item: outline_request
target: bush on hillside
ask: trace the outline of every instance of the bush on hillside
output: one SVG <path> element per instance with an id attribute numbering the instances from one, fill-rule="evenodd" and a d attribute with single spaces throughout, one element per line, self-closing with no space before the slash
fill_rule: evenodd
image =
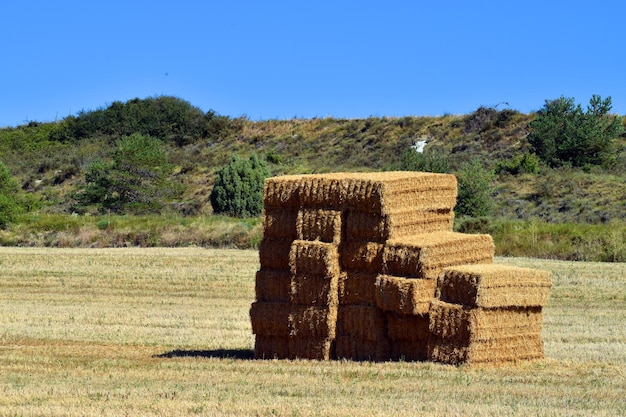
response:
<path id="1" fill-rule="evenodd" d="M 229 163 L 221 168 L 217 173 L 214 187 L 210 195 L 210 199 L 214 213 L 228 215 L 234 217 L 251 217 L 260 215 L 263 208 L 263 190 L 264 180 L 271 175 L 265 162 L 252 155 L 247 161 L 234 155 Z"/>
<path id="2" fill-rule="evenodd" d="M 467 162 L 462 164 L 457 175 L 458 185 L 458 191 L 457 204 L 455 208 L 456 216 L 483 217 L 491 215 L 494 209 L 493 188 L 494 173 L 484 168 L 479 159 L 474 159 L 470 162 Z"/>
<path id="3" fill-rule="evenodd" d="M 95 207 L 97 212 L 130 213 L 134 214 L 157 213 L 162 209 L 166 201 L 177 195 L 180 191 L 178 186 L 169 179 L 170 166 L 167 159 L 167 154 L 161 141 L 153 137 L 136 134 L 123 137 L 118 141 L 110 162 L 100 160 L 92 162 L 85 170 L 85 186 L 75 197 L 78 203 L 75 208 L 79 211 L 88 211 L 88 207 Z"/>
<path id="4" fill-rule="evenodd" d="M 17 199 L 17 195 L 19 188 L 17 183 L 13 178 L 4 163 L 0 162 L 0 228 L 4 228 L 13 220 L 15 216 L 20 210 L 20 205 Z"/>
<path id="5" fill-rule="evenodd" d="M 576 167 L 582 167 L 586 165 L 594 165 L 611 166 L 615 160 L 615 139 L 623 132 L 622 119 L 615 115 L 610 114 L 612 106 L 610 97 L 603 100 L 599 95 L 593 95 L 585 113 L 580 105 L 576 105 L 573 98 L 566 98 L 562 96 L 555 100 L 547 100 L 531 125 L 532 130 L 528 138 L 537 155 L 551 167 L 570 165 Z"/>
<path id="6" fill-rule="evenodd" d="M 404 171 L 414 171 L 440 173 L 449 173 L 451 170 L 450 164 L 448 159 L 442 152 L 435 148 L 428 147 L 422 152 L 417 152 L 415 149 L 411 148 L 405 151 L 402 155 L 400 169 Z"/>
<path id="7" fill-rule="evenodd" d="M 125 102 L 115 101 L 106 108 L 92 111 L 80 111 L 78 115 L 65 118 L 59 125 L 58 129 L 50 137 L 59 141 L 74 141 L 99 135 L 116 137 L 127 136 L 137 133 L 158 138 L 181 146 L 186 145 L 201 137 L 213 137 L 218 135 L 224 130 L 229 128 L 229 117 L 219 116 L 212 110 L 206 113 L 184 100 L 174 97 L 163 96 L 142 99 L 136 98 Z"/>
<path id="8" fill-rule="evenodd" d="M 533 153 L 527 153 L 517 155 L 510 159 L 502 161 L 497 161 L 495 171 L 497 173 L 507 173 L 515 175 L 526 173 L 535 174 L 539 173 L 539 158 Z"/>

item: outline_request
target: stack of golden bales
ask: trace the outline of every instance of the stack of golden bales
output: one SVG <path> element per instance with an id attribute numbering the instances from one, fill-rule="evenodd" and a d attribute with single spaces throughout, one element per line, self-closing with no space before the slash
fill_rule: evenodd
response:
<path id="1" fill-rule="evenodd" d="M 274 177 L 266 180 L 264 191 L 263 239 L 260 245 L 260 268 L 256 276 L 256 299 L 250 311 L 257 358 L 353 359 L 358 360 L 432 360 L 447 363 L 513 360 L 537 358 L 543 355 L 541 336 L 541 308 L 546 302 L 550 287 L 549 276 L 546 272 L 493 265 L 494 246 L 490 235 L 469 235 L 452 232 L 457 188 L 456 178 L 452 175 L 409 172 L 347 173 Z M 512 353 L 492 352 L 495 348 Z"/>

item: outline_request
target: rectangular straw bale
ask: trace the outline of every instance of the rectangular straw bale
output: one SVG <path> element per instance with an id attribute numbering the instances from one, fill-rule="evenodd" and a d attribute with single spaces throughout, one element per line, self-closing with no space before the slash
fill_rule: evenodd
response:
<path id="1" fill-rule="evenodd" d="M 412 208 L 399 210 L 390 209 L 388 214 L 379 214 L 357 211 L 347 211 L 345 221 L 346 235 L 351 239 L 384 243 L 389 239 L 438 231 L 452 231 L 454 216 L 453 208 L 426 210 L 419 210 Z"/>
<path id="2" fill-rule="evenodd" d="M 299 191 L 299 204 L 304 207 L 322 207 L 336 209 L 349 208 L 367 212 L 384 214 L 390 208 L 403 206 L 407 207 L 444 208 L 454 207 L 456 203 L 457 183 L 454 175 L 417 172 L 380 172 L 378 173 L 337 173 L 304 175 L 300 176 Z"/>
<path id="3" fill-rule="evenodd" d="M 296 359 L 321 360 L 330 360 L 335 358 L 335 342 L 334 338 L 311 338 L 289 337 L 289 359 Z"/>
<path id="4" fill-rule="evenodd" d="M 303 273 L 298 274 L 291 274 L 291 278 L 289 296 L 289 300 L 292 304 L 303 305 L 328 306 L 332 305 L 334 306 L 338 304 L 338 289 L 339 273 L 331 276 L 327 275 L 322 275 Z"/>
<path id="5" fill-rule="evenodd" d="M 391 359 L 397 361 L 425 361 L 428 357 L 428 339 L 412 340 L 399 339 L 391 342 Z"/>
<path id="6" fill-rule="evenodd" d="M 354 240 L 348 239 L 341 244 L 341 263 L 342 269 L 349 270 L 372 273 L 380 273 L 382 268 L 382 260 L 384 248 L 384 244 L 375 242 Z"/>
<path id="7" fill-rule="evenodd" d="M 301 181 L 301 175 L 290 175 L 288 176 L 280 176 L 267 178 L 264 183 L 263 195 L 264 205 L 265 208 L 271 207 L 284 208 L 295 208 L 299 207 L 299 189 Z"/>
<path id="8" fill-rule="evenodd" d="M 381 173 L 349 174 L 344 177 L 344 188 L 346 192 L 346 207 L 366 212 L 385 214 L 390 209 L 400 207 L 425 208 L 451 208 L 456 204 L 457 186 L 456 178 L 452 175 L 417 172 L 379 172 Z"/>
<path id="9" fill-rule="evenodd" d="M 289 239 L 263 238 L 259 245 L 259 254 L 261 269 L 268 270 L 279 270 L 290 271 L 289 257 L 293 241 Z"/>
<path id="10" fill-rule="evenodd" d="M 374 362 L 388 361 L 391 357 L 391 345 L 388 339 L 382 339 L 378 341 L 363 340 L 352 336 L 337 336 L 336 341 L 336 355 L 337 359 L 347 359 L 357 361 L 376 361 Z"/>
<path id="11" fill-rule="evenodd" d="M 339 210 L 315 209 L 301 208 L 297 214 L 296 225 L 296 230 L 297 238 L 301 240 L 308 240 L 313 241 L 318 240 L 324 242 L 339 243 L 341 239 L 342 227 L 342 212 Z"/>
<path id="12" fill-rule="evenodd" d="M 544 347 L 542 337 L 538 334 L 531 334 L 527 335 L 518 335 L 502 338 L 492 339 L 472 342 L 468 344 L 460 344 L 453 341 L 432 336 L 428 344 L 428 360 L 441 363 L 455 365 L 463 363 L 489 363 L 493 364 L 523 360 L 535 360 L 544 358 Z"/>
<path id="13" fill-rule="evenodd" d="M 306 306 L 292 305 L 288 318 L 289 330 L 289 335 L 294 337 L 305 338 L 334 338 L 336 333 L 336 329 L 338 309 L 337 306 L 322 307 L 316 306 Z"/>
<path id="14" fill-rule="evenodd" d="M 290 333 L 290 323 L 289 319 L 291 311 L 291 307 L 289 303 L 266 302 L 255 302 L 251 304 L 250 315 L 253 334 L 264 336 L 287 337 Z"/>
<path id="15" fill-rule="evenodd" d="M 404 315 L 391 312 L 386 312 L 385 316 L 387 321 L 387 335 L 394 343 L 397 341 L 420 341 L 427 342 L 430 336 L 429 327 L 429 314 L 413 315 Z"/>
<path id="16" fill-rule="evenodd" d="M 256 301 L 269 302 L 290 302 L 291 280 L 291 275 L 290 271 L 278 270 L 265 270 L 263 269 L 256 272 L 255 289 L 256 297 Z"/>
<path id="17" fill-rule="evenodd" d="M 289 337 L 284 337 L 268 336 L 256 335 L 255 338 L 254 355 L 255 359 L 289 359 Z"/>
<path id="18" fill-rule="evenodd" d="M 296 208 L 284 207 L 268 207 L 263 210 L 262 216 L 263 234 L 264 238 L 284 239 L 294 241 L 297 237 L 297 225 L 298 211 Z"/>
<path id="19" fill-rule="evenodd" d="M 518 308 L 499 308 L 495 309 L 471 308 L 456 304 L 452 304 L 439 301 L 433 301 L 430 312 L 429 332 L 439 338 L 453 340 L 462 343 L 528 334 L 540 334 L 542 329 L 542 315 L 540 307 Z"/>
<path id="20" fill-rule="evenodd" d="M 352 271 L 342 271 L 339 278 L 338 295 L 338 300 L 340 305 L 354 305 L 356 304 L 372 306 L 376 306 L 376 290 L 375 288 L 377 273 L 360 272 Z"/>
<path id="21" fill-rule="evenodd" d="M 431 279 L 436 279 L 445 267 L 465 264 L 486 263 L 492 263 L 495 249 L 491 236 L 484 234 L 466 234 L 446 231 L 442 231 L 389 240 L 386 244 L 383 255 L 383 272 L 388 275 Z"/>
<path id="22" fill-rule="evenodd" d="M 337 335 L 348 336 L 361 340 L 365 340 L 375 342 L 387 339 L 385 317 L 383 311 L 373 306 L 349 305 L 343 305 L 338 308 L 337 329 Z"/>
<path id="23" fill-rule="evenodd" d="M 436 281 L 432 279 L 411 279 L 380 274 L 377 278 L 376 283 L 376 305 L 384 311 L 392 311 L 400 314 L 415 315 L 428 313 L 432 301 L 435 293 Z"/>
<path id="24" fill-rule="evenodd" d="M 545 306 L 548 302 L 551 286 L 550 272 L 541 270 L 494 264 L 476 264 L 474 265 L 463 265 L 446 268 L 440 276 L 437 291 L 437 296 L 441 301 L 475 307 L 493 308 L 498 307 L 518 307 Z"/>
<path id="25" fill-rule="evenodd" d="M 319 275 L 333 277 L 338 276 L 340 272 L 338 244 L 317 241 L 295 240 L 291 246 L 291 250 L 289 254 L 289 264 L 292 274 L 297 275 L 303 274 L 314 275 Z"/>

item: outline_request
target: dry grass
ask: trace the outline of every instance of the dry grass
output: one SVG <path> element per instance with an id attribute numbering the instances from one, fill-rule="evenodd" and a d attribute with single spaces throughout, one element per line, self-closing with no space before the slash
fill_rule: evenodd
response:
<path id="1" fill-rule="evenodd" d="M 185 249 L 36 249 L 0 248 L 0 415 L 62 416 L 67 415 L 299 415 L 338 416 L 425 415 L 436 416 L 567 415 L 626 416 L 626 264 L 575 263 L 515 258 L 497 258 L 496 263 L 551 270 L 554 284 L 549 305 L 543 310 L 546 360 L 495 367 L 456 367 L 425 363 L 393 363 L 251 360 L 253 340 L 248 312 L 254 297 L 255 272 L 260 268 L 256 251 Z"/>

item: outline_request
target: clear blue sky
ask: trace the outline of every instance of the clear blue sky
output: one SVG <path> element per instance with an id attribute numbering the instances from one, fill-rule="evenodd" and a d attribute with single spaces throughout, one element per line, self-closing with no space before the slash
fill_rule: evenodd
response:
<path id="1" fill-rule="evenodd" d="M 624 27 L 626 4 L 623 0 L 605 1 L 418 1 L 323 1 L 196 1 L 176 0 L 41 1 L 21 0 L 1 4 L 0 126 L 15 126 L 31 121 L 54 121 L 83 110 L 93 110 L 117 101 L 160 95 L 175 95 L 206 111 L 234 117 L 245 115 L 252 119 L 279 119 L 323 117 L 349 117 L 466 114 L 482 105 L 495 106 L 502 102 L 522 112 L 540 110 L 545 100 L 566 96 L 585 106 L 592 94 L 612 97 L 614 113 L 626 114 L 626 33 Z"/>

